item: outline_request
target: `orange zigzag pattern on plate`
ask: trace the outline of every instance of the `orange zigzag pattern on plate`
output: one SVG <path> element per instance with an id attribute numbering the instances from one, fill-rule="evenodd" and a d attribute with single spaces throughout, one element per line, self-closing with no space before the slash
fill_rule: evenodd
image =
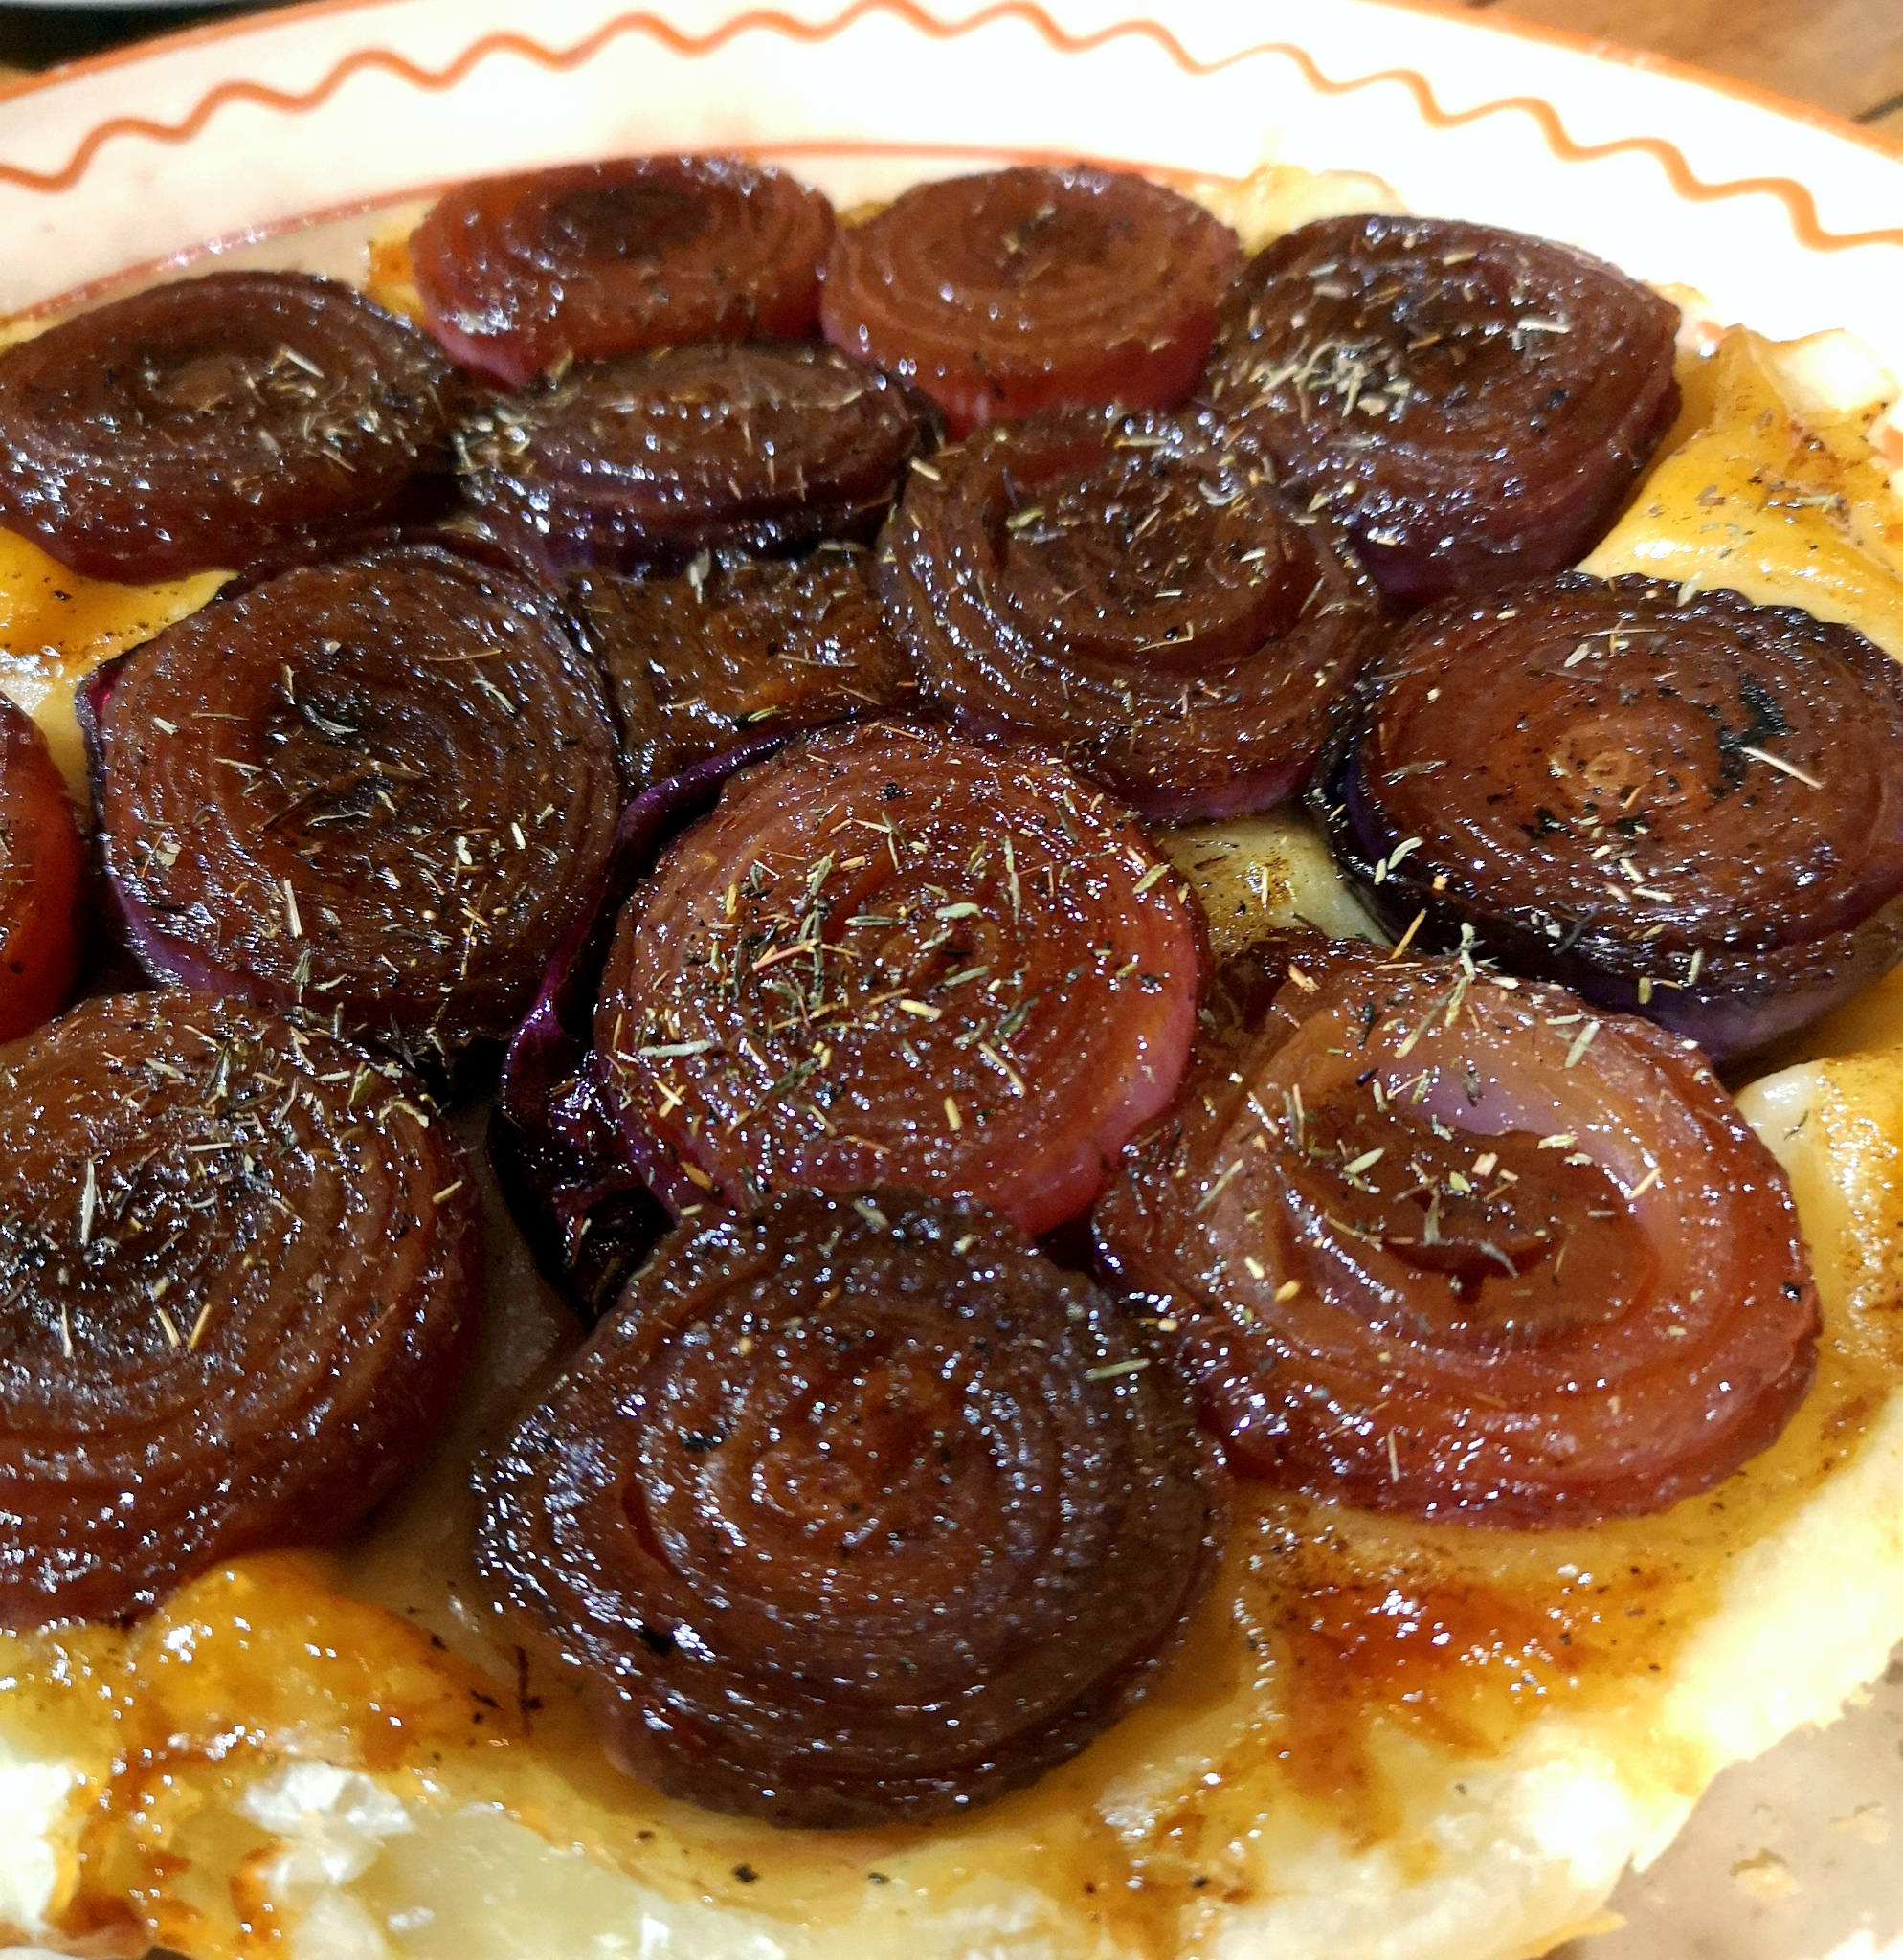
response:
<path id="1" fill-rule="evenodd" d="M 773 9 L 750 9 L 702 35 L 686 33 L 650 12 L 619 14 L 570 48 L 553 50 L 520 33 L 503 30 L 483 35 L 440 70 L 423 67 L 390 48 L 353 49 L 307 91 L 286 91 L 251 79 L 218 83 L 179 122 L 168 123 L 139 117 L 111 118 L 89 131 L 63 167 L 44 172 L 0 163 L 0 182 L 36 192 L 58 192 L 78 183 L 105 144 L 123 137 L 176 145 L 191 139 L 227 104 L 245 100 L 290 115 L 320 107 L 355 73 L 380 69 L 425 92 L 445 92 L 490 57 L 509 53 L 554 73 L 580 68 L 618 38 L 639 33 L 688 58 L 704 56 L 746 33 L 770 33 L 811 45 L 830 40 L 868 14 L 895 15 L 929 38 L 960 38 L 1004 19 L 1030 26 L 1054 51 L 1072 56 L 1130 38 L 1152 41 L 1186 75 L 1207 76 L 1253 59 L 1276 57 L 1294 65 L 1316 93 L 1333 97 L 1390 83 L 1406 89 L 1428 126 L 1446 130 L 1503 114 L 1522 114 L 1534 122 L 1557 159 L 1582 163 L 1623 154 L 1644 154 L 1656 162 L 1680 196 L 1701 203 L 1759 193 L 1784 205 L 1796 238 L 1809 249 L 1833 252 L 1872 245 L 1903 246 L 1903 226 L 1839 234 L 1822 226 L 1811 191 L 1792 178 L 1766 176 L 1712 183 L 1698 176 L 1677 146 L 1661 137 L 1635 136 L 1584 145 L 1572 138 L 1553 105 L 1537 96 L 1513 96 L 1453 111 L 1443 107 L 1426 78 L 1412 68 L 1389 68 L 1343 80 L 1331 77 L 1299 46 L 1284 42 L 1262 43 L 1207 60 L 1192 55 L 1170 30 L 1155 20 L 1134 17 L 1086 34 L 1071 34 L 1030 0 L 999 0 L 957 21 L 940 20 L 911 0 L 857 0 L 823 22 L 806 22 Z"/>

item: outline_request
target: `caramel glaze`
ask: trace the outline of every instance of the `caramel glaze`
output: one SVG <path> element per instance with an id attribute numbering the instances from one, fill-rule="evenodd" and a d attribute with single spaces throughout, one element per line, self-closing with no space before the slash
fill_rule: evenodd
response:
<path id="1" fill-rule="evenodd" d="M 1433 1847 L 1408 1821 L 1430 1811 L 1460 1766 L 1427 1771 L 1409 1741 L 1484 1760 L 1542 1711 L 1591 1711 L 1596 1734 L 1629 1772 L 1696 1790 L 1704 1769 L 1661 1759 L 1649 1729 L 1661 1684 L 1684 1638 L 1716 1604 L 1730 1560 L 1790 1516 L 1847 1455 L 1903 1374 L 1903 1360 L 1827 1319 L 1817 1386 L 1779 1443 L 1716 1490 L 1661 1516 L 1561 1533 L 1494 1532 L 1363 1514 L 1241 1482 L 1226 1562 L 1170 1682 L 1084 1755 L 965 1821 L 933 1827 L 815 1835 L 722 1818 L 627 1782 L 602 1758 L 570 1684 L 493 1639 L 468 1567 L 467 1465 L 573 1344 L 572 1322 L 535 1277 L 513 1234 L 492 1230 L 491 1316 L 472 1392 L 438 1461 L 345 1553 L 254 1556 L 215 1570 L 133 1627 L 72 1626 L 0 1640 L 0 1727 L 16 1746 L 84 1765 L 76 1856 L 57 1929 L 135 1955 L 150 1938 L 210 1960 L 278 1951 L 280 1929 L 265 1893 L 277 1841 L 235 1811 L 244 1787 L 287 1756 L 398 1773 L 397 1789 L 459 1803 L 491 1801 L 660 1891 L 814 1927 L 904 1901 L 925 1910 L 978 1879 L 1041 1890 L 1144 1960 L 1172 1960 L 1261 1882 L 1277 1816 L 1324 1823 L 1422 1869 Z"/>

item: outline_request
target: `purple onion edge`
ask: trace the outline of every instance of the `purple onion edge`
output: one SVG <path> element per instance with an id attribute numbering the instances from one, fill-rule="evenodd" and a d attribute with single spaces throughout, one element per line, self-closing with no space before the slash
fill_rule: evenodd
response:
<path id="1" fill-rule="evenodd" d="M 1807 986 L 1769 986 L 1750 993 L 1703 988 L 1661 991 L 1641 1006 L 1630 983 L 1575 954 L 1570 940 L 1549 949 L 1508 921 L 1471 916 L 1485 955 L 1490 927 L 1504 969 L 1565 988 L 1589 1004 L 1650 1022 L 1668 1034 L 1695 1043 L 1714 1068 L 1733 1069 L 1842 1005 L 1887 970 L 1892 959 L 1874 947 L 1886 920 L 1896 919 L 1903 902 L 1894 899 L 1847 934 L 1843 968 L 1827 980 Z M 1386 850 L 1363 786 L 1356 745 L 1351 738 L 1324 762 L 1307 800 L 1330 847 L 1331 857 L 1362 902 L 1392 933 L 1407 925 L 1421 895 L 1403 892 L 1399 880 L 1377 886 L 1372 870 Z M 1456 942 L 1459 915 L 1454 908 L 1430 905 L 1418 945 L 1424 951 L 1446 949 Z"/>
<path id="2" fill-rule="evenodd" d="M 128 662 L 141 649 L 135 646 L 103 661 L 82 679 L 75 693 L 75 711 L 82 738 L 94 820 L 97 882 L 105 902 L 111 932 L 147 976 L 155 981 L 230 994 L 246 991 L 232 976 L 169 941 L 146 911 L 133 902 L 104 858 L 102 715 Z"/>
<path id="3" fill-rule="evenodd" d="M 713 809 L 728 777 L 774 754 L 792 736 L 781 729 L 725 749 L 641 791 L 622 811 L 604 869 L 593 893 L 549 960 L 533 1004 L 508 1042 L 488 1139 L 491 1167 L 545 1277 L 593 1320 L 612 1304 L 625 1280 L 691 1194 L 665 1174 L 670 1161 L 656 1144 L 617 1121 L 604 1095 L 594 1049 L 593 1017 L 605 963 L 622 909 L 672 839 Z"/>

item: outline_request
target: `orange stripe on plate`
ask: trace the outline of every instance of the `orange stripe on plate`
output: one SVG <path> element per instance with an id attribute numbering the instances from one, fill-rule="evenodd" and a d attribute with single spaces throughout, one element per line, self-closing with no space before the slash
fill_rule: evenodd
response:
<path id="1" fill-rule="evenodd" d="M 56 193 L 77 185 L 105 144 L 124 138 L 176 145 L 195 138 L 221 107 L 242 100 L 295 116 L 323 105 L 353 74 L 381 70 L 424 92 L 445 92 L 492 56 L 512 55 L 555 73 L 583 67 L 617 39 L 639 34 L 687 58 L 700 58 L 747 34 L 763 32 L 806 44 L 824 43 L 869 15 L 896 16 L 929 38 L 961 38 L 1002 20 L 1031 27 L 1054 51 L 1072 56 L 1131 39 L 1152 42 L 1185 75 L 1206 76 L 1256 59 L 1276 58 L 1293 65 L 1315 93 L 1334 97 L 1388 84 L 1406 89 L 1427 125 L 1444 131 L 1505 114 L 1531 119 L 1556 158 L 1578 164 L 1629 153 L 1650 157 L 1683 199 L 1702 203 L 1751 195 L 1766 195 L 1783 204 L 1797 241 L 1814 251 L 1834 252 L 1875 245 L 1903 247 L 1903 226 L 1836 233 L 1822 226 L 1810 189 L 1789 177 L 1768 176 L 1712 182 L 1699 177 L 1677 146 L 1660 136 L 1630 136 L 1589 145 L 1575 141 L 1551 103 L 1534 95 L 1512 96 L 1452 112 L 1441 104 L 1425 76 L 1410 68 L 1389 68 L 1344 79 L 1328 76 L 1306 50 L 1287 42 L 1261 43 L 1207 61 L 1192 55 L 1171 30 L 1158 21 L 1133 17 L 1084 35 L 1063 31 L 1034 0 L 998 0 L 957 21 L 942 21 L 912 0 L 857 0 L 828 20 L 809 23 L 773 9 L 749 9 L 704 34 L 687 34 L 651 12 L 619 14 L 571 48 L 551 49 L 523 33 L 504 30 L 481 37 L 441 69 L 427 69 L 388 48 L 351 50 L 307 91 L 287 91 L 243 78 L 216 84 L 176 123 L 137 117 L 111 118 L 89 130 L 62 167 L 45 172 L 0 163 L 0 182 L 34 192 Z"/>
<path id="2" fill-rule="evenodd" d="M 1378 0 L 1378 4 L 1469 29 L 1579 54 L 1599 64 L 1623 67 L 1685 82 L 1872 151 L 1890 162 L 1903 161 L 1903 142 L 1810 102 L 1697 64 L 1577 31 L 1489 13 L 1477 16 L 1466 0 Z"/>

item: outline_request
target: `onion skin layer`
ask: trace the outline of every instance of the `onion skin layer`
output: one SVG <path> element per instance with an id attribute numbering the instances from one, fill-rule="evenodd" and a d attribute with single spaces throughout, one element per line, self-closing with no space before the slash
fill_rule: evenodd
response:
<path id="1" fill-rule="evenodd" d="M 884 1192 L 848 1201 L 799 1192 L 754 1218 L 677 1230 L 548 1398 L 520 1427 L 487 1478 L 477 1564 L 493 1587 L 585 1674 L 610 1751 L 628 1769 L 694 1802 L 795 1826 L 861 1827 L 958 1814 L 1076 1753 L 1141 1697 L 1170 1660 L 1217 1561 L 1223 1520 L 1213 1451 L 1196 1432 L 1186 1389 L 1087 1281 L 1063 1274 L 986 1214 Z"/>
<path id="2" fill-rule="evenodd" d="M 1626 490 L 1676 415 L 1679 398 L 1673 365 L 1678 311 L 1671 303 L 1583 251 L 1493 228 L 1452 220 L 1380 215 L 1325 218 L 1277 239 L 1252 259 L 1223 303 L 1201 393 L 1273 462 L 1286 490 L 1304 501 L 1315 499 L 1354 535 L 1365 565 L 1390 597 L 1408 605 L 1571 566 L 1603 534 Z"/>
<path id="3" fill-rule="evenodd" d="M 428 328 L 458 361 L 504 386 L 517 387 L 568 360 L 596 360 L 646 348 L 704 341 L 802 336 L 817 323 L 819 269 L 835 229 L 826 198 L 779 170 L 729 156 L 638 156 L 482 180 L 454 188 L 433 206 L 410 239 L 410 256 Z"/>
<path id="4" fill-rule="evenodd" d="M 1189 394 L 1210 348 L 1218 301 L 1237 268 L 1241 250 L 1230 229 L 1187 198 L 1132 174 L 1080 167 L 1019 167 L 914 187 L 868 221 L 840 230 L 826 263 L 821 306 L 823 330 L 834 345 L 915 385 L 940 407 L 954 438 L 988 423 L 1062 406 L 1120 404 L 1129 410 L 1175 408 Z"/>
<path id="5" fill-rule="evenodd" d="M 0 700 L 0 1042 L 13 1039 L 41 1025 L 66 1003 L 77 982 L 84 929 L 81 906 L 85 857 L 62 776 L 36 724 L 11 701 Z"/>
<path id="6" fill-rule="evenodd" d="M 1275 805 L 1300 787 L 1321 750 L 1333 708 L 1384 630 L 1379 597 L 1338 531 L 1284 504 L 1258 460 L 1238 456 L 1219 425 L 1074 410 L 987 431 L 935 456 L 929 476 L 915 470 L 881 542 L 882 571 L 893 626 L 915 654 L 927 690 L 971 731 L 1022 737 L 1053 750 L 1146 815 L 1174 823 L 1235 815 Z"/>
<path id="7" fill-rule="evenodd" d="M 1753 607 L 1729 591 L 1690 594 L 1659 582 L 1568 575 L 1508 589 L 1485 602 L 1451 601 L 1415 619 L 1365 671 L 1338 765 L 1315 797 L 1338 861 L 1395 931 L 1422 917 L 1422 945 L 1451 944 L 1464 928 L 1512 969 L 1562 982 L 1601 1005 L 1654 1019 L 1723 1059 L 1757 1049 L 1837 1005 L 1883 974 L 1903 948 L 1903 672 L 1855 633 L 1791 609 Z"/>
<path id="8" fill-rule="evenodd" d="M 907 467 L 933 434 L 919 403 L 896 382 L 827 347 L 797 344 L 703 343 L 586 364 L 487 405 L 457 436 L 465 494 L 508 547 L 551 575 L 592 568 L 621 572 L 683 569 L 705 550 L 781 554 L 831 538 L 870 540 L 898 492 Z"/>
<path id="9" fill-rule="evenodd" d="M 18 1629 L 67 1616 L 108 1618 L 143 1610 L 191 1572 L 246 1548 L 332 1540 L 384 1497 L 427 1450 L 447 1410 L 481 1310 L 481 1215 L 464 1161 L 412 1079 L 394 1066 L 238 1002 L 170 991 L 89 1000 L 15 1051 L 0 1085 L 0 1626 Z"/>
<path id="10" fill-rule="evenodd" d="M 1119 1282 L 1179 1320 L 1204 1414 L 1239 1470 L 1375 1509 L 1492 1525 L 1553 1527 L 1653 1512 L 1716 1484 L 1776 1438 L 1814 1379 L 1819 1307 L 1786 1178 L 1690 1045 L 1627 1017 L 1597 1017 L 1560 990 L 1503 982 L 1458 961 L 1398 961 L 1359 943 L 1290 939 L 1237 991 L 1242 1015 L 1201 1052 L 1174 1111 L 1131 1153 L 1093 1219 L 1101 1256 Z"/>
<path id="11" fill-rule="evenodd" d="M 917 705 L 917 686 L 910 660 L 884 624 L 870 576 L 870 553 L 860 546 L 827 545 L 803 559 L 698 563 L 683 575 L 636 581 L 602 574 L 573 581 L 569 595 L 583 639 L 609 674 L 633 781 L 652 785 L 765 732 L 785 733 Z"/>
<path id="12" fill-rule="evenodd" d="M 728 782 L 719 809 L 672 845 L 624 911 L 607 964 L 594 1025 L 597 1069 L 632 1161 L 674 1212 L 707 1198 L 748 1209 L 780 1187 L 857 1192 L 882 1179 L 985 1203 L 1035 1236 L 1087 1210 L 1124 1142 L 1168 1102 L 1189 1055 L 1202 959 L 1203 924 L 1194 902 L 1135 825 L 1051 761 L 888 721 L 808 737 Z"/>
<path id="13" fill-rule="evenodd" d="M 452 368 L 429 338 L 343 283 L 294 273 L 219 272 L 139 292 L 72 318 L 0 353 L 0 523 L 34 534 L 62 563 L 90 577 L 146 584 L 308 547 L 310 539 L 378 520 L 426 473 L 448 471 L 448 432 L 463 393 Z"/>
<path id="14" fill-rule="evenodd" d="M 140 961 L 156 976 L 329 1015 L 408 1054 L 446 1059 L 480 1040 L 505 1040 L 531 1000 L 544 966 L 605 864 L 622 794 L 618 748 L 600 677 L 568 635 L 552 599 L 518 576 L 434 547 L 407 547 L 290 573 L 179 623 L 128 657 L 96 698 L 96 776 L 105 862 Z"/>

